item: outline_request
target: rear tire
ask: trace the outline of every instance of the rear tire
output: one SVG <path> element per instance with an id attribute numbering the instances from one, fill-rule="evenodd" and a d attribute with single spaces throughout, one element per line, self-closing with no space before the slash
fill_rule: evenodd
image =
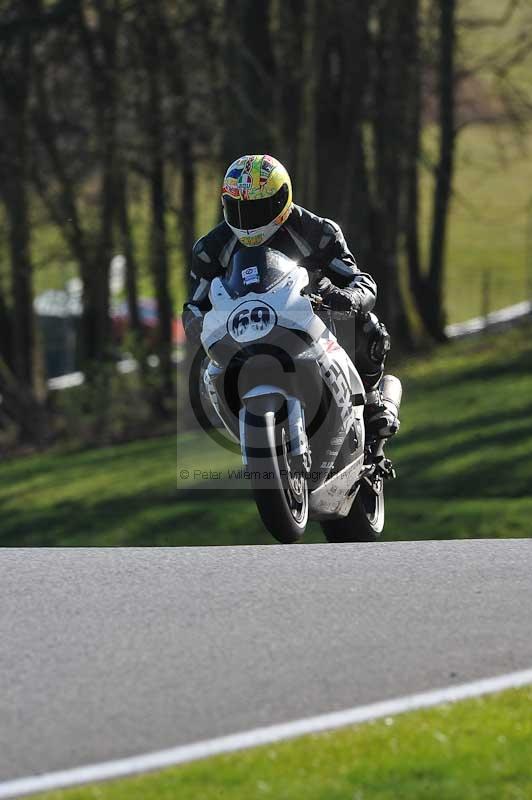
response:
<path id="1" fill-rule="evenodd" d="M 254 417 L 262 417 L 262 423 L 251 428 L 246 427 L 252 444 L 251 453 L 248 452 L 248 470 L 251 474 L 251 483 L 253 495 L 261 518 L 265 526 L 275 539 L 283 544 L 291 544 L 300 540 L 304 534 L 308 518 L 308 490 L 307 481 L 302 472 L 302 466 L 298 457 L 291 457 L 287 445 L 289 439 L 286 415 L 279 414 L 277 399 L 270 397 L 260 397 L 247 404 Z M 252 454 L 253 449 L 259 449 L 262 457 L 257 457 Z M 265 474 L 271 476 L 266 479 Z"/>
<path id="2" fill-rule="evenodd" d="M 347 517 L 335 520 L 329 520 L 321 522 L 323 532 L 328 542 L 334 543 L 357 542 L 373 542 L 378 540 L 384 527 L 385 516 L 384 501 L 384 486 L 383 479 L 379 477 L 377 487 L 374 482 L 371 489 L 367 481 L 363 481 Z"/>

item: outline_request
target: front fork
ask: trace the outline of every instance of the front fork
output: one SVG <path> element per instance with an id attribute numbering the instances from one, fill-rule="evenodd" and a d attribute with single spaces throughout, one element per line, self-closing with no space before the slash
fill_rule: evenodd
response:
<path id="1" fill-rule="evenodd" d="M 243 396 L 242 400 L 243 404 L 239 414 L 239 431 L 243 463 L 247 466 L 246 437 L 246 401 L 254 397 L 274 395 L 283 397 L 286 403 L 289 440 L 287 444 L 291 457 L 300 457 L 304 470 L 310 472 L 311 461 L 309 443 L 306 432 L 304 410 L 302 403 L 299 399 L 287 394 L 277 387 L 264 386 L 254 388 Z"/>

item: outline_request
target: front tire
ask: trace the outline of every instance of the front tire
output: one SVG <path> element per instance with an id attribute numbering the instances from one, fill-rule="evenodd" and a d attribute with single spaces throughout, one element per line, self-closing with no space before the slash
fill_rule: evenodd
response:
<path id="1" fill-rule="evenodd" d="M 289 440 L 287 415 L 279 407 L 279 397 L 269 396 L 254 399 L 247 404 L 246 425 L 247 445 L 252 444 L 248 451 L 248 470 L 251 475 L 252 492 L 261 518 L 265 526 L 275 539 L 283 544 L 291 544 L 300 540 L 304 534 L 308 518 L 308 485 L 302 469 L 301 459 L 290 455 L 288 444 Z"/>
<path id="2" fill-rule="evenodd" d="M 321 526 L 324 534 L 328 542 L 334 543 L 357 542 L 373 542 L 378 540 L 383 531 L 385 519 L 384 496 L 384 484 L 382 476 L 371 484 L 364 479 L 347 517 L 335 520 L 322 521 Z"/>

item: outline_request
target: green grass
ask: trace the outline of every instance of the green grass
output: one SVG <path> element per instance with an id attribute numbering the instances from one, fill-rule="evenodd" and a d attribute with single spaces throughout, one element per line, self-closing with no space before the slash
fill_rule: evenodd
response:
<path id="1" fill-rule="evenodd" d="M 505 333 L 496 333 L 451 344 L 438 350 L 436 355 L 414 360 L 399 372 L 405 383 L 403 426 L 388 450 L 397 464 L 400 479 L 389 485 L 387 538 L 451 538 L 530 536 L 532 507 L 530 488 L 532 484 L 532 325 L 528 323 Z"/>
<path id="2" fill-rule="evenodd" d="M 532 237 L 532 129 L 526 130 L 520 138 L 508 125 L 502 126 L 471 125 L 460 134 L 457 141 L 457 163 L 448 234 L 445 279 L 445 306 L 449 323 L 458 322 L 532 297 L 532 263 L 527 263 L 527 235 Z M 424 212 L 422 216 L 422 228 L 426 252 L 430 226 L 432 178 L 425 174 L 423 182 Z M 433 160 L 434 140 L 429 130 L 426 141 L 429 158 Z M 488 298 L 484 296 L 487 279 Z"/>
<path id="3" fill-rule="evenodd" d="M 212 759 L 133 779 L 45 795 L 42 800 L 177 800 L 260 800 L 267 798 L 278 800 L 390 800 L 530 800 L 532 796 L 532 689 L 528 688 L 390 718 L 336 732 L 304 737 L 293 741 Z"/>
<path id="4" fill-rule="evenodd" d="M 387 448 L 398 469 L 398 480 L 387 485 L 387 518 L 385 539 L 406 539 L 531 536 L 532 509 L 532 323 L 527 323 L 512 330 L 450 344 L 397 367 L 405 388 L 400 432 Z M 201 481 L 201 489 L 192 488 L 188 481 L 176 485 L 176 464 L 193 468 L 220 470 L 239 465 L 239 456 L 220 449 L 204 436 L 185 434 L 177 438 L 169 436 L 117 446 L 73 452 L 52 452 L 0 463 L 0 546 L 40 546 L 169 545 L 269 543 L 273 541 L 261 524 L 255 507 L 246 491 L 215 481 Z M 304 541 L 324 541 L 318 525 L 310 525 Z"/>

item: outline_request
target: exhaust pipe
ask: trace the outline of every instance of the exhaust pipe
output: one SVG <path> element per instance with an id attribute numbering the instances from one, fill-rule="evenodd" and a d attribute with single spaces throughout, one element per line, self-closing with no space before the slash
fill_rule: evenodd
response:
<path id="1" fill-rule="evenodd" d="M 385 375 L 380 382 L 380 390 L 384 403 L 390 403 L 395 408 L 398 414 L 400 408 L 402 397 L 402 386 L 400 380 L 396 377 L 392 375 Z"/>

